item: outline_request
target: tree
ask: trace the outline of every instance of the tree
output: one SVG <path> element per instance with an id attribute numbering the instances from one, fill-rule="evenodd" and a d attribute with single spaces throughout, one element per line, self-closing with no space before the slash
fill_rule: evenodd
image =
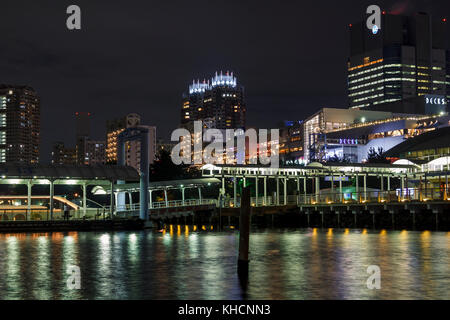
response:
<path id="1" fill-rule="evenodd" d="M 373 147 L 372 146 L 369 150 L 368 155 L 368 163 L 390 163 L 390 161 L 386 159 L 386 158 L 384 155 L 383 149 L 382 147 L 378 147 L 378 151 Z"/>
<path id="2" fill-rule="evenodd" d="M 197 178 L 201 177 L 201 172 L 195 167 L 187 165 L 175 165 L 172 160 L 169 152 L 165 150 L 160 150 L 157 156 L 157 158 L 151 166 L 150 164 L 150 181 L 158 181 L 177 180 L 182 179 Z"/>
<path id="3" fill-rule="evenodd" d="M 327 160 L 327 163 L 348 163 L 350 162 L 348 158 L 344 157 L 340 157 L 336 154 L 335 154 Z"/>

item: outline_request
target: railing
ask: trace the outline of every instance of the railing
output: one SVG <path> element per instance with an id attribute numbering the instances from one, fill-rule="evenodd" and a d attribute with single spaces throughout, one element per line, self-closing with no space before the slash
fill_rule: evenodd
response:
<path id="1" fill-rule="evenodd" d="M 367 203 L 390 203 L 413 202 L 442 201 L 448 201 L 450 197 L 448 192 L 440 188 L 430 188 L 426 189 L 412 188 L 403 188 L 405 189 L 400 189 L 388 191 L 372 191 L 362 192 L 340 193 L 313 194 L 303 195 L 299 195 L 299 204 L 313 205 L 316 204 L 333 204 L 342 203 L 346 204 Z"/>
<path id="2" fill-rule="evenodd" d="M 361 192 L 339 193 L 340 192 L 313 194 L 287 195 L 286 200 L 282 194 L 277 202 L 276 198 L 268 197 L 265 200 L 264 197 L 251 197 L 251 206 L 256 207 L 294 205 L 337 204 L 378 203 L 395 203 L 408 202 L 447 201 L 450 199 L 450 192 L 444 190 L 440 188 L 430 188 L 426 189 L 412 188 L 405 188 L 402 190 L 400 189 L 388 191 L 371 191 Z M 228 199 L 224 202 L 218 201 L 218 205 L 224 208 L 236 208 L 240 207 L 240 197 L 237 197 L 236 202 L 232 199 Z"/>
<path id="3" fill-rule="evenodd" d="M 86 212 L 81 208 L 78 210 L 69 210 L 66 217 L 61 209 L 54 209 L 52 216 L 49 209 L 22 209 L 24 208 L 18 209 L 10 208 L 2 209 L 0 206 L 0 221 L 48 221 L 52 220 L 56 221 L 65 220 L 90 219 L 105 219 L 109 217 L 109 212 L 103 208 L 86 208 Z"/>
<path id="4" fill-rule="evenodd" d="M 204 205 L 217 205 L 217 199 L 187 199 L 185 200 L 178 200 L 162 201 L 154 202 L 149 206 L 149 210 L 156 209 L 174 208 L 179 207 L 184 207 Z M 117 212 L 134 212 L 134 211 L 138 212 L 140 209 L 140 203 L 131 204 L 120 205 L 115 208 Z M 108 213 L 110 210 L 110 206 L 105 206 L 105 209 Z"/>

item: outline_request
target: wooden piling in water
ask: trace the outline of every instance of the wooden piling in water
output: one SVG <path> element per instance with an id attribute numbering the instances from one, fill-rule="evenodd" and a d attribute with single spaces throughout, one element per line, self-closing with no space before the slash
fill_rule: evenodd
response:
<path id="1" fill-rule="evenodd" d="M 248 276 L 249 254 L 249 245 L 250 223 L 250 211 L 251 207 L 250 198 L 250 188 L 246 187 L 242 190 L 241 206 L 240 211 L 239 234 L 239 247 L 238 268 L 237 266 L 239 276 L 243 276 L 244 277 Z"/>

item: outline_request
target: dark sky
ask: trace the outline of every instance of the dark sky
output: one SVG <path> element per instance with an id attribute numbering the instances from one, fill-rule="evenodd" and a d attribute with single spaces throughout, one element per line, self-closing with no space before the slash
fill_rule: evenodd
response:
<path id="1" fill-rule="evenodd" d="M 450 0 L 416 1 L 356 1 L 318 0 L 314 1 L 248 0 L 207 1 L 143 0 L 112 1 L 86 0 L 42 0 L 36 1 L 2 0 L 0 11 L 0 82 L 10 84 L 27 84 L 35 88 L 41 97 L 41 160 L 49 161 L 52 142 L 59 139 L 73 146 L 75 131 L 74 113 L 79 110 L 92 112 L 93 139 L 104 139 L 106 120 L 133 112 L 141 114 L 146 124 L 157 126 L 158 136 L 167 140 L 171 132 L 179 123 L 181 96 L 193 78 L 210 78 L 216 70 L 234 71 L 246 91 L 247 125 L 268 128 L 273 127 L 282 119 L 303 119 L 321 107 L 346 107 L 346 63 L 348 51 L 348 24 L 364 19 L 367 5 L 377 4 L 385 10 L 408 13 L 427 11 L 438 17 L 450 16 Z M 69 31 L 66 27 L 66 7 L 72 4 L 80 5 L 82 12 L 82 31 Z"/>

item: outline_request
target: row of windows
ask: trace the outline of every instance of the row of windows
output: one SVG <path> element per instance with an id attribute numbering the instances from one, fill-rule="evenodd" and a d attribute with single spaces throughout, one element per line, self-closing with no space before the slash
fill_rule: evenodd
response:
<path id="1" fill-rule="evenodd" d="M 415 65 L 396 64 L 387 64 L 385 65 L 380 66 L 373 68 L 367 69 L 356 73 L 352 73 L 348 75 L 349 78 L 358 76 L 363 74 L 372 72 L 385 68 L 401 68 L 399 67 L 407 68 L 411 68 L 415 69 Z"/>
<path id="2" fill-rule="evenodd" d="M 374 89 L 367 90 L 355 92 L 351 94 L 349 94 L 349 97 L 358 96 L 356 95 L 361 95 L 372 92 L 380 90 L 382 90 L 385 88 L 381 86 L 382 87 L 378 87 Z"/>
<path id="3" fill-rule="evenodd" d="M 387 79 L 382 79 L 368 83 L 356 86 L 350 87 L 349 86 L 349 90 L 354 90 L 365 87 L 370 86 L 371 86 L 382 83 L 387 82 L 406 81 L 411 82 L 415 82 L 415 79 L 411 78 L 385 78 Z"/>

